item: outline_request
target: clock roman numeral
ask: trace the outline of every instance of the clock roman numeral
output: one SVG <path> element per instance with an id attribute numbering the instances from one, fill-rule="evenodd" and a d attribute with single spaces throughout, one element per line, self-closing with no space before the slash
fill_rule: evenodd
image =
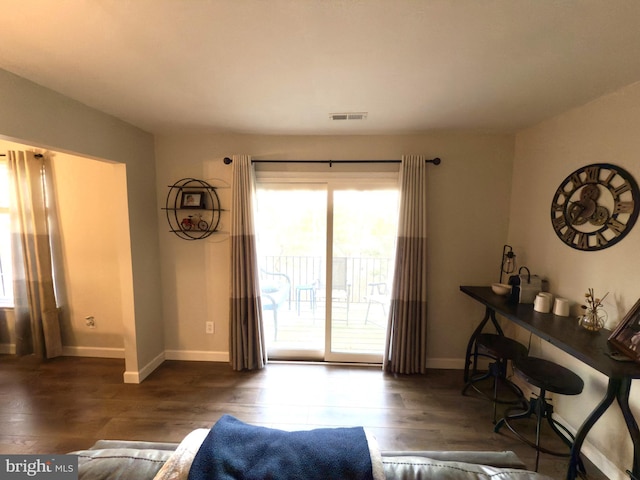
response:
<path id="1" fill-rule="evenodd" d="M 589 249 L 589 235 L 582 232 L 579 232 L 577 236 L 576 246 L 581 249 L 585 250 Z"/>
<path id="2" fill-rule="evenodd" d="M 617 172 L 613 170 L 611 171 L 610 171 L 608 176 L 603 180 L 602 184 L 605 185 L 610 185 L 613 179 L 617 174 Z"/>
<path id="3" fill-rule="evenodd" d="M 566 226 L 566 221 L 564 215 L 562 215 L 557 217 L 552 220 L 553 225 L 557 232 L 558 231 L 562 229 L 562 228 Z"/>
<path id="4" fill-rule="evenodd" d="M 616 236 L 618 236 L 625 230 L 626 226 L 626 225 L 620 222 L 613 218 L 610 218 L 607 223 L 608 228 L 612 230 Z"/>
<path id="5" fill-rule="evenodd" d="M 576 172 L 571 175 L 570 179 L 574 186 L 574 190 L 578 188 L 584 184 L 578 172 Z"/>
<path id="6" fill-rule="evenodd" d="M 578 232 L 574 229 L 570 227 L 568 227 L 566 231 L 562 234 L 562 238 L 567 244 L 571 245 L 574 243 L 574 239 L 577 233 Z"/>
<path id="7" fill-rule="evenodd" d="M 565 204 L 571 192 L 566 192 L 565 189 L 566 184 L 564 185 L 563 185 L 558 188 L 554 197 L 554 200 L 557 199 L 557 202 L 554 202 L 558 205 L 563 205 L 559 203 L 561 199 L 564 199 Z"/>
<path id="8" fill-rule="evenodd" d="M 631 190 L 631 186 L 626 180 L 623 184 L 613 189 L 612 192 L 613 195 L 616 200 L 621 194 Z"/>
<path id="9" fill-rule="evenodd" d="M 599 179 L 600 169 L 599 167 L 594 165 L 587 168 L 585 170 L 586 177 L 585 182 L 588 183 L 597 183 Z"/>
<path id="10" fill-rule="evenodd" d="M 614 209 L 614 214 L 623 213 L 632 213 L 634 209 L 634 202 L 632 201 L 628 201 L 626 202 L 616 202 Z"/>
<path id="11" fill-rule="evenodd" d="M 606 245 L 608 242 L 606 238 L 604 237 L 600 231 L 596 232 L 596 242 L 598 247 L 602 247 Z"/>

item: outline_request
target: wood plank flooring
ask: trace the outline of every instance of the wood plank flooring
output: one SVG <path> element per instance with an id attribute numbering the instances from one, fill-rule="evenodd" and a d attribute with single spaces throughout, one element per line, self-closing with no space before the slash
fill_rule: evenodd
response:
<path id="1" fill-rule="evenodd" d="M 122 383 L 124 360 L 64 357 L 45 362 L 0 354 L 0 453 L 63 453 L 88 447 L 99 439 L 118 439 L 178 442 L 194 428 L 210 428 L 225 412 L 250 423 L 288 430 L 361 425 L 369 429 L 376 437 L 382 450 L 513 450 L 532 469 L 534 462 L 534 450 L 518 441 L 508 430 L 498 434 L 493 432 L 491 404 L 485 400 L 461 395 L 462 371 L 432 370 L 426 375 L 396 376 L 383 373 L 379 367 L 347 366 L 315 364 L 270 363 L 266 369 L 256 372 L 235 372 L 226 364 L 216 363 L 167 361 L 140 385 Z M 542 454 L 539 470 L 555 478 L 564 478 L 567 459 Z M 586 461 L 590 479 L 606 479 L 591 463 Z"/>

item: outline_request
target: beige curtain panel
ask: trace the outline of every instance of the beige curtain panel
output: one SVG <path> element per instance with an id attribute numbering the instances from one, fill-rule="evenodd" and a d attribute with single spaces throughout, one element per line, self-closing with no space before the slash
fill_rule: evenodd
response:
<path id="1" fill-rule="evenodd" d="M 255 191 L 255 175 L 250 157 L 246 155 L 233 155 L 231 222 L 231 282 L 230 305 L 230 362 L 234 370 L 251 370 L 263 368 L 267 364 L 266 345 L 262 316 L 254 219 Z"/>
<path id="2" fill-rule="evenodd" d="M 16 340 L 16 354 L 21 355 L 32 354 L 44 358 L 52 358 L 62 354 L 62 346 L 58 306 L 56 300 L 52 263 L 50 224 L 56 217 L 48 209 L 55 210 L 55 201 L 52 188 L 47 188 L 47 183 L 51 178 L 51 162 L 46 156 L 36 156 L 33 152 L 8 151 L 8 163 L 12 194 L 11 199 L 12 251 L 14 282 L 14 305 Z"/>
<path id="3" fill-rule="evenodd" d="M 383 366 L 386 371 L 403 374 L 426 373 L 427 313 L 427 167 L 426 158 L 422 156 L 403 156 L 400 177 L 400 210 L 394 274 L 392 285 L 388 327 Z"/>

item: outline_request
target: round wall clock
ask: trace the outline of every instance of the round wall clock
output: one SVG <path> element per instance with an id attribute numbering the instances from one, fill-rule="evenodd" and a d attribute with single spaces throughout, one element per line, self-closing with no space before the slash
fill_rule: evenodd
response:
<path id="1" fill-rule="evenodd" d="M 596 251 L 612 246 L 627 235 L 636 221 L 640 210 L 640 193 L 636 181 L 626 170 L 611 164 L 599 163 L 581 167 L 569 175 L 559 186 L 553 198 L 551 206 L 551 219 L 554 230 L 560 239 L 568 246 L 582 251 Z"/>

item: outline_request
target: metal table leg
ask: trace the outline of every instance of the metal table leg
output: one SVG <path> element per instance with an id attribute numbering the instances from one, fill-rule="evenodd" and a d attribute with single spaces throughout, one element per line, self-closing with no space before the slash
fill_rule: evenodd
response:
<path id="1" fill-rule="evenodd" d="M 620 379 L 609 378 L 609 381 L 606 394 L 599 404 L 584 422 L 577 432 L 571 449 L 570 460 L 566 478 L 569 480 L 573 480 L 577 477 L 579 462 L 580 451 L 583 443 L 588 433 L 596 422 L 610 406 L 615 398 L 618 397 L 620 390 L 623 387 Z M 628 386 L 627 388 L 627 398 L 628 396 Z M 629 384 L 630 387 L 630 379 Z"/>
<path id="2" fill-rule="evenodd" d="M 620 382 L 619 388 L 617 390 L 616 397 L 624 418 L 633 444 L 634 450 L 632 473 L 634 477 L 640 477 L 640 433 L 639 429 L 629 405 L 629 396 L 631 384 L 631 378 L 623 378 Z"/>
<path id="3" fill-rule="evenodd" d="M 501 327 L 497 321 L 494 310 L 486 306 L 485 316 L 472 334 L 467 345 L 465 360 L 464 375 L 464 382 L 467 383 L 470 377 L 469 370 L 472 362 L 475 370 L 477 363 L 477 353 L 473 354 L 472 351 L 476 339 L 490 319 L 499 335 L 504 335 Z M 472 354 L 475 359 L 471 361 Z"/>

